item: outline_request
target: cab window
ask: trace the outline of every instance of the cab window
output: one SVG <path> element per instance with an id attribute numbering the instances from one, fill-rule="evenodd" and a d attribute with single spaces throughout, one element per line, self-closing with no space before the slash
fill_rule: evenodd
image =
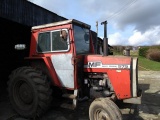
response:
<path id="1" fill-rule="evenodd" d="M 47 32 L 39 33 L 38 38 L 37 51 L 41 53 L 51 52 L 55 52 L 68 51 L 69 49 L 69 39 L 67 30 L 55 30 L 57 31 L 53 31 Z"/>
<path id="2" fill-rule="evenodd" d="M 67 50 L 68 48 L 67 40 L 63 39 L 60 35 L 62 34 L 60 32 L 62 31 L 55 31 L 53 32 L 52 33 L 52 51 L 57 51 L 61 50 L 59 51 L 63 50 Z"/>
<path id="3" fill-rule="evenodd" d="M 38 47 L 38 52 L 44 52 L 51 51 L 51 43 L 50 36 L 50 32 L 46 32 L 44 33 L 40 33 L 38 37 L 38 46 L 37 49 Z"/>
<path id="4" fill-rule="evenodd" d="M 85 28 L 75 25 L 74 26 L 74 36 L 76 49 L 76 53 L 77 55 L 80 54 L 88 54 L 90 51 L 90 46 L 89 33 L 89 29 Z"/>

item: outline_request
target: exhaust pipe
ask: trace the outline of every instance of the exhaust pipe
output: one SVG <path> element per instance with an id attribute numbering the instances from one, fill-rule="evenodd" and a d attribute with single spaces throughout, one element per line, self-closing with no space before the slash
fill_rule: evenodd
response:
<path id="1" fill-rule="evenodd" d="M 103 25 L 104 23 L 104 32 L 103 45 L 103 54 L 104 56 L 108 56 L 108 44 L 107 31 L 107 21 L 105 21 L 100 24 Z"/>

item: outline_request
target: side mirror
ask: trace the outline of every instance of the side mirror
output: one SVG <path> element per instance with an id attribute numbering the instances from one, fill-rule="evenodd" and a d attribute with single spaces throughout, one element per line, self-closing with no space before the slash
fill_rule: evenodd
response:
<path id="1" fill-rule="evenodd" d="M 68 34 L 66 30 L 61 30 L 60 33 L 60 37 L 65 41 L 67 41 Z"/>
<path id="2" fill-rule="evenodd" d="M 89 35 L 85 33 L 84 38 L 85 42 L 88 43 L 89 43 Z"/>

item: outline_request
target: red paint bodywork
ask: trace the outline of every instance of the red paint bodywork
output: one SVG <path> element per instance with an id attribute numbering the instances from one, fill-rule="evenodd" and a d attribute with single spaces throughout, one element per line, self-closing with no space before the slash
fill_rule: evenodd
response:
<path id="1" fill-rule="evenodd" d="M 42 59 L 46 65 L 47 68 L 49 72 L 50 76 L 53 79 L 51 79 L 54 85 L 59 87 L 62 88 L 62 86 L 55 71 L 53 64 L 51 62 L 51 57 L 52 55 L 63 54 L 61 53 L 66 54 L 75 54 L 74 49 L 74 44 L 70 44 L 70 49 L 66 52 L 51 52 L 43 53 L 39 53 L 35 50 L 37 50 L 36 46 L 37 47 L 38 34 L 41 32 L 52 31 L 54 30 L 67 29 L 69 30 L 69 34 L 71 42 L 75 41 L 74 40 L 72 28 L 72 24 L 69 24 L 61 26 L 57 26 L 46 28 L 44 28 L 36 30 L 32 30 L 31 43 L 29 58 L 26 59 L 30 59 L 33 60 Z M 75 82 L 74 80 L 75 87 L 74 89 L 78 88 L 77 87 L 76 77 L 75 79 L 74 77 Z M 70 89 L 69 87 L 68 89 Z"/>
<path id="2" fill-rule="evenodd" d="M 111 83 L 113 87 L 115 92 L 118 99 L 130 98 L 131 96 L 131 86 L 130 73 L 130 69 L 126 69 L 118 68 L 120 69 L 114 68 L 84 68 L 85 73 L 86 72 L 101 73 L 107 73 L 108 76 Z M 103 63 L 101 64 L 113 65 L 115 64 L 120 65 L 124 64 L 131 65 L 131 57 L 119 56 L 110 56 L 94 55 L 88 55 L 86 56 L 85 57 L 84 64 L 88 65 L 88 62 L 100 61 Z"/>

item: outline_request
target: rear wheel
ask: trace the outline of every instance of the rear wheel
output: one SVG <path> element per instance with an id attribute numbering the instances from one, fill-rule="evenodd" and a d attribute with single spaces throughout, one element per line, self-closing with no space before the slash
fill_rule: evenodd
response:
<path id="1" fill-rule="evenodd" d="M 40 72 L 30 67 L 22 67 L 13 71 L 11 75 L 9 77 L 8 85 L 8 89 L 10 101 L 12 105 L 16 112 L 20 114 L 21 116 L 29 118 L 34 118 L 41 115 L 43 113 L 48 109 L 51 102 L 51 91 L 50 86 L 47 81 L 46 77 Z"/>
<path id="2" fill-rule="evenodd" d="M 122 116 L 120 111 L 118 107 L 116 106 L 114 102 L 108 99 L 102 98 L 98 98 L 92 102 L 89 109 L 89 116 L 90 120 L 122 120 Z"/>

